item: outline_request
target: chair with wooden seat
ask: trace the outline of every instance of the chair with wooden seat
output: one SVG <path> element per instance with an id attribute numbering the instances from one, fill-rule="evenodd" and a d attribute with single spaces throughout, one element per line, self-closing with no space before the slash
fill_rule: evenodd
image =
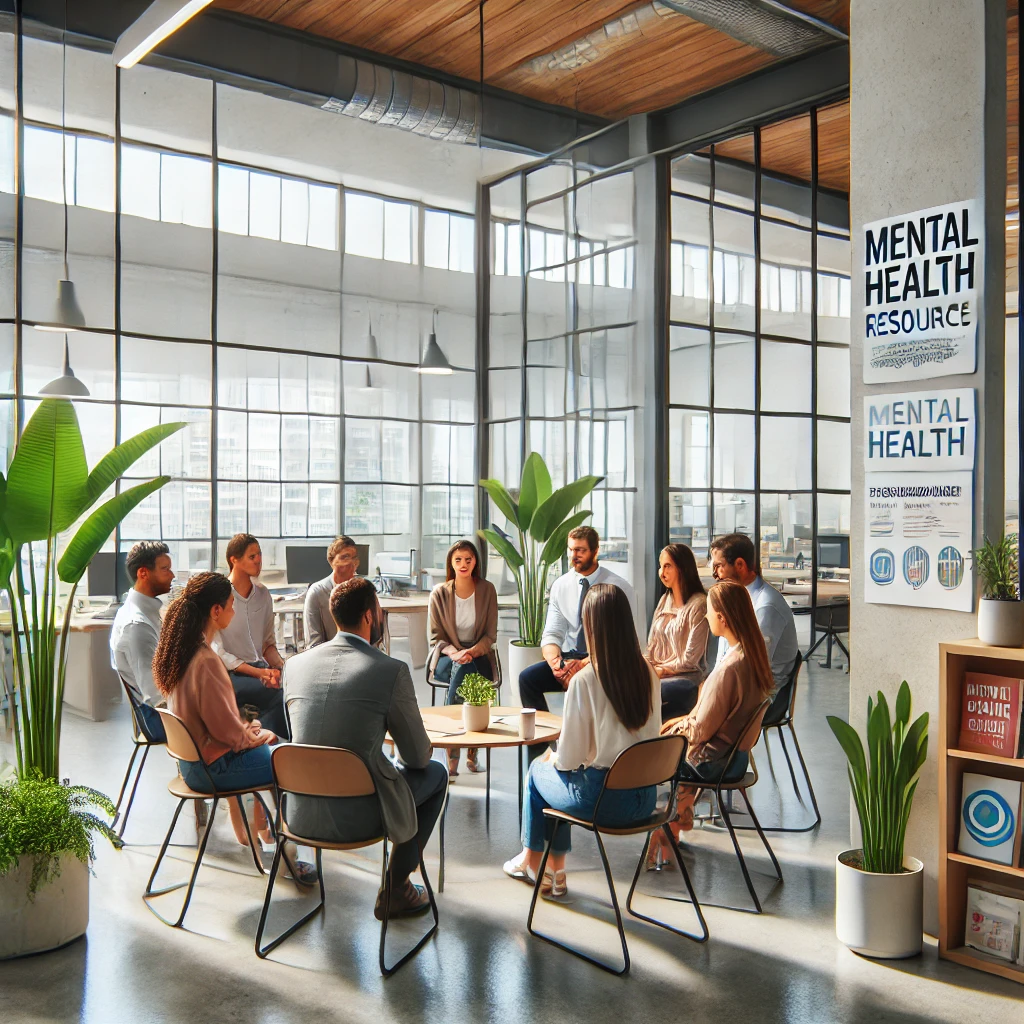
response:
<path id="1" fill-rule="evenodd" d="M 438 690 L 447 691 L 449 687 L 449 682 L 435 679 L 431 666 L 436 662 L 435 653 L 440 643 L 428 653 L 425 670 L 425 678 L 427 683 L 431 688 L 431 706 L 436 706 L 436 699 Z M 495 659 L 496 679 L 492 681 L 496 691 L 500 698 L 500 690 L 503 680 L 502 665 L 497 645 L 491 649 Z"/>
<path id="2" fill-rule="evenodd" d="M 330 842 L 298 834 L 288 825 L 287 806 L 289 796 L 333 799 L 355 797 L 371 797 L 379 801 L 376 785 L 364 759 L 349 749 L 294 743 L 275 747 L 271 759 L 277 803 L 276 833 L 277 849 L 268 881 L 266 895 L 255 938 L 255 951 L 260 958 L 264 958 L 297 930 L 323 910 L 325 903 L 322 857 L 322 850 L 355 850 L 382 843 L 382 865 L 381 884 L 384 894 L 384 913 L 380 931 L 379 963 L 382 976 L 390 976 L 418 952 L 438 928 L 438 911 L 421 852 L 419 866 L 430 904 L 433 924 L 408 952 L 389 968 L 385 961 L 385 945 L 393 884 L 388 869 L 388 838 L 385 827 L 379 836 L 351 842 Z M 265 946 L 262 941 L 285 842 L 315 847 L 321 899 L 316 906 Z"/>
<path id="3" fill-rule="evenodd" d="M 164 746 L 164 741 L 152 739 L 145 728 L 138 706 L 140 702 L 138 696 L 122 675 L 118 675 L 127 696 L 131 712 L 133 735 L 133 749 L 115 806 L 114 826 L 118 836 L 123 837 L 141 775 L 150 749 L 154 746 Z M 119 812 L 140 748 L 143 752 L 131 790 L 123 817 Z"/>
<path id="4" fill-rule="evenodd" d="M 728 831 L 736 852 L 746 885 L 754 903 L 756 913 L 762 913 L 762 907 L 752 882 L 736 832 L 741 826 L 734 826 L 731 820 L 732 808 L 728 799 L 723 799 L 723 793 L 730 794 L 737 791 L 741 794 L 752 822 L 774 866 L 778 880 L 782 881 L 781 868 L 760 824 L 746 792 L 758 781 L 757 768 L 752 756 L 752 750 L 761 734 L 762 722 L 771 703 L 770 698 L 766 698 L 750 717 L 726 756 L 724 769 L 718 783 L 704 782 L 688 777 L 679 776 L 681 784 L 714 792 L 719 811 Z M 751 736 L 756 737 L 747 750 L 750 754 L 749 765 L 742 773 L 735 766 L 745 741 Z"/>
<path id="5" fill-rule="evenodd" d="M 554 828 L 544 850 L 530 907 L 527 925 L 530 933 L 613 974 L 622 975 L 630 970 L 630 958 L 613 878 L 601 835 L 628 836 L 646 834 L 646 840 L 636 867 L 625 907 L 632 916 L 701 943 L 707 941 L 709 932 L 688 872 L 668 823 L 676 816 L 676 788 L 674 784 L 665 808 L 628 827 L 613 827 L 597 824 L 604 795 L 608 790 L 623 790 L 662 785 L 676 779 L 686 742 L 683 737 L 671 735 L 638 742 L 620 753 L 607 773 L 591 821 L 551 808 L 544 808 L 544 815 L 554 820 Z M 576 826 L 594 834 L 601 857 L 615 915 L 623 958 L 623 967 L 619 968 L 592 957 L 550 936 L 536 931 L 533 926 L 536 905 L 553 841 L 560 827 Z M 692 933 L 633 910 L 632 899 L 653 833 L 660 828 L 672 848 L 689 897 L 700 925 L 700 932 Z"/>
<path id="6" fill-rule="evenodd" d="M 765 832 L 798 833 L 811 831 L 821 823 L 821 816 L 809 774 L 793 724 L 793 719 L 798 679 L 804 658 L 799 651 L 796 660 L 786 683 L 778 690 L 762 720 L 761 731 L 765 741 L 765 750 L 770 754 L 768 743 L 768 729 L 776 729 L 788 765 L 795 793 L 802 803 L 799 785 L 784 737 L 783 728 L 788 727 L 794 744 L 815 814 L 815 819 L 811 824 L 799 827 L 763 826 Z M 752 825 L 736 825 L 736 829 L 753 829 Z"/>
<path id="7" fill-rule="evenodd" d="M 215 818 L 220 799 L 236 799 L 240 808 L 254 862 L 261 875 L 266 873 L 261 861 L 260 852 L 256 850 L 241 797 L 252 793 L 263 806 L 269 823 L 273 820 L 260 793 L 272 790 L 271 785 L 232 790 L 217 789 L 186 724 L 168 709 L 157 709 L 167 735 L 166 750 L 172 759 L 200 763 L 209 781 L 209 792 L 196 792 L 178 774 L 168 784 L 168 791 L 178 799 L 178 804 L 148 881 L 143 898 L 150 910 L 165 923 L 175 927 L 180 927 L 187 911 Z M 180 882 L 158 889 L 152 887 L 165 855 L 182 809 L 188 801 L 212 800 L 212 805 L 188 882 Z M 151 899 L 187 886 L 187 890 L 177 918 L 173 921 L 163 917 L 151 904 Z"/>

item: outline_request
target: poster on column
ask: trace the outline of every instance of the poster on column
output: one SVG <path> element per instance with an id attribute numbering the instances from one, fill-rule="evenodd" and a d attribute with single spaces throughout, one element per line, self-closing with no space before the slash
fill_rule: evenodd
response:
<path id="1" fill-rule="evenodd" d="M 973 472 L 871 473 L 865 475 L 866 528 L 865 533 L 865 602 L 973 612 L 974 583 L 971 553 L 973 533 Z"/>
<path id="2" fill-rule="evenodd" d="M 863 435 L 865 473 L 884 471 L 929 472 L 973 469 L 975 462 L 976 434 L 975 391 L 971 387 L 942 390 L 865 395 Z"/>
<path id="3" fill-rule="evenodd" d="M 864 264 L 861 270 L 864 300 L 863 315 L 863 380 L 870 384 L 911 381 L 976 371 L 977 323 L 981 312 L 983 225 L 981 202 L 972 199 L 891 217 L 864 225 Z"/>

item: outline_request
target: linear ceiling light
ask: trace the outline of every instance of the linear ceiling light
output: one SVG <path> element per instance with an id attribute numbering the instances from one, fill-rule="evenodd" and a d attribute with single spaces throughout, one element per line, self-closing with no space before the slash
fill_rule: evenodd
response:
<path id="1" fill-rule="evenodd" d="M 130 68 L 190 19 L 210 4 L 213 0 L 154 0 L 141 16 L 120 35 L 113 50 L 113 61 L 121 68 Z"/>

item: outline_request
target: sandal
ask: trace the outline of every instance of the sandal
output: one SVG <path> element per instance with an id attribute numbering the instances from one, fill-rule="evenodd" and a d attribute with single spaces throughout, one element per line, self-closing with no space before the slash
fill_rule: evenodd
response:
<path id="1" fill-rule="evenodd" d="M 565 868 L 557 871 L 545 871 L 541 886 L 541 897 L 547 899 L 555 899 L 563 897 L 567 895 L 567 882 Z"/>
<path id="2" fill-rule="evenodd" d="M 645 864 L 646 871 L 658 871 L 675 868 L 675 860 L 671 853 L 666 847 L 666 841 L 660 831 L 653 835 Z"/>
<path id="3" fill-rule="evenodd" d="M 520 859 L 513 858 L 505 862 L 502 867 L 505 874 L 514 880 L 521 881 L 531 885 L 535 885 L 535 879 L 530 873 L 528 868 L 524 862 Z"/>
<path id="4" fill-rule="evenodd" d="M 472 773 L 481 773 L 487 770 L 484 766 L 480 765 L 478 760 L 479 752 L 479 748 L 468 748 L 466 765 L 468 770 Z"/>
<path id="5" fill-rule="evenodd" d="M 459 774 L 458 768 L 460 757 L 460 751 L 456 750 L 453 754 L 449 752 L 447 759 L 449 778 L 456 778 Z"/>

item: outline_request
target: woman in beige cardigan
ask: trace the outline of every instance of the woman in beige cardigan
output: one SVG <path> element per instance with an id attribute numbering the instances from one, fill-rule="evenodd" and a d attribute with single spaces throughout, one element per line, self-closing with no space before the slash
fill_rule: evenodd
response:
<path id="1" fill-rule="evenodd" d="M 449 682 L 446 704 L 463 703 L 457 692 L 464 677 L 471 672 L 479 673 L 492 680 L 496 678 L 496 665 L 492 651 L 497 635 L 497 595 L 493 585 L 480 577 L 478 549 L 471 541 L 461 539 L 450 548 L 446 561 L 446 581 L 433 589 L 429 606 L 429 631 L 432 648 L 430 663 L 434 679 Z M 467 754 L 467 766 L 472 773 L 483 770 L 477 761 L 477 749 L 472 747 Z M 459 750 L 449 752 L 449 771 L 452 776 L 458 775 Z"/>

